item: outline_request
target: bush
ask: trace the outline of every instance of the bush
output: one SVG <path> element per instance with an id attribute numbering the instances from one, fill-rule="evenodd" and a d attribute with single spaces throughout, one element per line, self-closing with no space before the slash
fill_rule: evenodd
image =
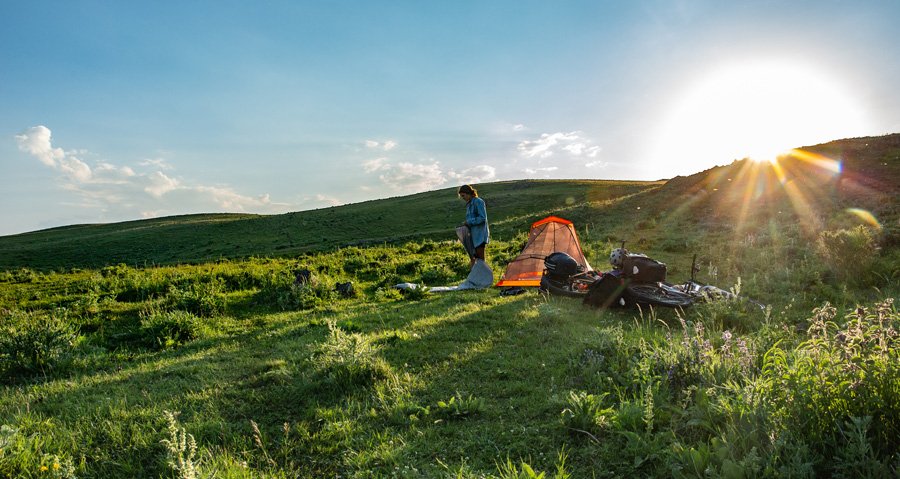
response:
<path id="1" fill-rule="evenodd" d="M 444 285 L 456 280 L 457 277 L 456 272 L 445 265 L 432 265 L 434 266 L 429 266 L 424 269 L 421 274 L 421 279 L 424 284 L 433 286 L 438 285 Z"/>
<path id="2" fill-rule="evenodd" d="M 62 368 L 75 341 L 76 335 L 68 320 L 68 315 L 66 309 L 58 309 L 48 314 L 44 312 L 24 312 L 16 310 L 5 312 L 0 319 L 0 372 L 3 376 L 41 372 L 46 373 L 52 370 Z"/>
<path id="3" fill-rule="evenodd" d="M 859 308 L 838 321 L 836 309 L 827 304 L 815 310 L 807 332 L 809 339 L 802 343 L 790 354 L 776 347 L 767 352 L 764 370 L 769 405 L 778 423 L 778 429 L 786 431 L 803 431 L 802 440 L 828 462 L 840 448 L 835 446 L 847 443 L 847 437 L 859 437 L 859 432 L 864 426 L 875 456 L 885 461 L 900 449 L 900 398 L 895 391 L 900 382 L 900 317 L 890 299 L 871 308 Z M 862 445 L 856 444 L 856 456 L 868 454 Z M 860 423 L 867 416 L 872 419 Z M 854 455 L 845 451 L 847 457 Z"/>
<path id="4" fill-rule="evenodd" d="M 202 325 L 201 319 L 189 312 L 175 310 L 177 311 L 146 311 L 141 314 L 141 331 L 147 345 L 154 348 L 166 349 L 181 345 L 201 337 Z"/>
<path id="5" fill-rule="evenodd" d="M 304 310 L 313 309 L 320 305 L 327 304 L 338 299 L 338 293 L 329 287 L 330 281 L 314 279 L 306 283 L 298 282 L 292 274 L 286 271 L 271 272 L 265 279 L 262 286 L 255 296 L 255 303 L 263 305 L 274 305 L 283 310 Z"/>
<path id="6" fill-rule="evenodd" d="M 168 304 L 174 308 L 190 312 L 203 317 L 212 317 L 224 313 L 226 304 L 224 293 L 224 282 L 220 279 L 214 279 L 206 282 L 196 283 L 190 283 L 184 287 L 180 288 L 173 285 L 169 285 Z"/>
<path id="7" fill-rule="evenodd" d="M 333 321 L 328 321 L 329 337 L 319 347 L 315 362 L 320 372 L 333 387 L 339 391 L 351 390 L 356 387 L 370 385 L 376 380 L 385 378 L 390 375 L 390 368 L 386 362 L 378 356 L 376 347 L 364 336 L 358 333 L 347 333 L 340 329 Z"/>
<path id="8" fill-rule="evenodd" d="M 876 239 L 870 228 L 861 225 L 851 229 L 844 229 L 821 232 L 816 243 L 817 250 L 825 263 L 839 280 L 864 284 L 869 278 L 872 266 L 877 256 L 878 251 Z"/>

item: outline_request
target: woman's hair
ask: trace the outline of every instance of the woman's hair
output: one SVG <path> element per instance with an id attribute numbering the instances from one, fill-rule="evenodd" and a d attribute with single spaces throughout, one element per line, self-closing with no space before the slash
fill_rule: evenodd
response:
<path id="1" fill-rule="evenodd" d="M 478 197 L 478 195 L 477 190 L 470 185 L 462 185 L 458 190 L 458 194 L 464 194 L 462 193 L 468 194 L 474 197 Z"/>

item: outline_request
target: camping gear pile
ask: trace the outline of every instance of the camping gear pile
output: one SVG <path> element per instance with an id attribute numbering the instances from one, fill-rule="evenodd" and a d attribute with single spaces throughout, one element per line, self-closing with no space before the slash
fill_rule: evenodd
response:
<path id="1" fill-rule="evenodd" d="M 546 268 L 545 260 L 553 253 L 563 253 L 573 260 L 577 268 L 583 271 L 593 271 L 584 255 L 572 222 L 555 216 L 550 216 L 532 224 L 528 240 L 523 250 L 508 266 L 500 281 L 495 285 L 499 287 L 539 287 Z"/>
<path id="2" fill-rule="evenodd" d="M 532 224 L 528 240 L 522 252 L 510 263 L 496 286 L 508 288 L 537 287 L 550 294 L 583 299 L 584 304 L 602 308 L 640 303 L 641 299 L 630 296 L 628 288 L 629 284 L 651 284 L 665 281 L 667 268 L 665 264 L 641 254 L 630 253 L 623 248 L 615 249 L 610 261 L 616 267 L 613 271 L 604 273 L 593 270 L 584 255 L 572 222 L 555 216 L 550 216 Z"/>

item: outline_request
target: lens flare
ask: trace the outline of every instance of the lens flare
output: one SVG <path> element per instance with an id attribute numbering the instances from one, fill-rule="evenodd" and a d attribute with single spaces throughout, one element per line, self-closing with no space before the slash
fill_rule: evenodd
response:
<path id="1" fill-rule="evenodd" d="M 800 149 L 794 149 L 788 154 L 791 156 L 830 172 L 836 175 L 841 173 L 842 169 L 842 162 L 826 157 L 822 155 L 810 152 Z"/>
<path id="2" fill-rule="evenodd" d="M 882 225 L 872 213 L 866 210 L 858 208 L 847 208 L 845 211 L 856 216 L 866 223 L 880 230 L 882 229 Z"/>

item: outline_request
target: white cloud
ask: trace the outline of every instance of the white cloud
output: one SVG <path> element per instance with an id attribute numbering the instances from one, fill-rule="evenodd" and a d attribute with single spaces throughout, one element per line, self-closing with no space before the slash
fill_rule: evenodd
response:
<path id="1" fill-rule="evenodd" d="M 521 131 L 527 128 L 526 127 L 524 124 L 516 124 L 513 126 L 513 130 L 516 131 Z"/>
<path id="2" fill-rule="evenodd" d="M 396 142 L 392 140 L 387 140 L 383 143 L 375 140 L 366 140 L 364 145 L 368 148 L 373 149 L 377 149 L 385 151 L 389 151 L 393 149 L 397 146 Z"/>
<path id="3" fill-rule="evenodd" d="M 446 180 L 437 161 L 429 164 L 421 163 L 416 164 L 412 163 L 402 162 L 395 165 L 391 165 L 384 173 L 379 176 L 380 180 L 385 184 L 396 191 L 408 193 L 415 193 L 430 190 L 444 184 Z"/>
<path id="4" fill-rule="evenodd" d="M 561 142 L 571 142 L 579 139 L 578 133 L 574 132 L 566 133 L 559 132 L 550 134 L 545 133 L 537 140 L 525 140 L 519 143 L 518 150 L 526 157 L 531 158 L 536 157 L 545 158 L 553 155 L 557 145 Z"/>
<path id="5" fill-rule="evenodd" d="M 148 184 L 144 187 L 144 191 L 157 198 L 158 198 L 178 187 L 178 181 L 165 175 L 165 174 L 159 171 L 157 171 L 145 176 Z"/>
<path id="6" fill-rule="evenodd" d="M 559 152 L 565 152 L 572 156 L 582 156 L 592 158 L 596 157 L 602 149 L 599 146 L 593 145 L 591 140 L 583 137 L 581 132 L 575 131 L 567 133 L 560 132 L 554 133 L 543 133 L 538 140 L 525 140 L 519 143 L 517 148 L 521 155 L 527 158 L 547 158 Z"/>
<path id="7" fill-rule="evenodd" d="M 258 210 L 270 204 L 271 200 L 268 194 L 252 197 L 239 194 L 229 187 L 215 186 L 196 186 L 179 189 L 186 194 L 194 197 L 198 203 L 211 202 L 221 210 L 244 212 L 254 210 Z"/>
<path id="8" fill-rule="evenodd" d="M 327 204 L 331 206 L 338 206 L 344 203 L 337 198 L 321 194 L 317 194 L 315 197 L 315 201 Z"/>
<path id="9" fill-rule="evenodd" d="M 593 161 L 585 164 L 585 167 L 591 168 L 598 167 L 604 168 L 608 166 L 609 166 L 610 162 L 603 161 L 597 160 L 599 161 Z"/>
<path id="10" fill-rule="evenodd" d="M 463 170 L 459 173 L 452 171 L 447 174 L 448 178 L 457 182 L 464 184 L 482 183 L 492 180 L 496 177 L 496 168 L 488 165 L 480 165 Z"/>
<path id="11" fill-rule="evenodd" d="M 140 166 L 157 168 L 163 170 L 170 170 L 174 167 L 164 159 L 160 158 L 155 158 L 153 159 L 147 159 L 140 162 L 137 164 Z"/>
<path id="12" fill-rule="evenodd" d="M 381 157 L 377 158 L 363 162 L 362 166 L 366 173 L 370 173 L 384 169 L 388 167 L 387 158 Z"/>
<path id="13" fill-rule="evenodd" d="M 207 186 L 168 176 L 162 170 L 174 169 L 166 160 L 159 158 L 140 161 L 139 166 L 150 167 L 152 171 L 137 172 L 129 166 L 120 166 L 106 161 L 98 162 L 92 168 L 75 155 L 77 150 L 66 151 L 52 146 L 50 129 L 44 126 L 36 126 L 15 137 L 20 150 L 29 154 L 59 173 L 63 190 L 73 193 L 77 197 L 68 199 L 63 203 L 82 208 L 93 209 L 104 215 L 112 213 L 118 218 L 145 217 L 193 212 L 247 212 L 270 213 L 285 212 L 292 209 L 292 205 L 273 202 L 268 194 L 253 196 L 242 195 L 228 186 Z M 86 151 L 77 151 L 78 155 L 88 155 Z"/>
<path id="14" fill-rule="evenodd" d="M 597 156 L 600 150 L 600 146 L 590 146 L 586 143 L 582 142 L 577 142 L 566 145 L 562 149 L 576 156 L 584 156 L 592 158 Z"/>
<path id="15" fill-rule="evenodd" d="M 557 171 L 559 168 L 554 166 L 552 167 L 530 168 L 525 168 L 525 173 L 532 175 L 542 174 L 548 176 L 550 176 L 546 174 Z"/>
<path id="16" fill-rule="evenodd" d="M 67 175 L 73 180 L 82 183 L 88 182 L 92 179 L 93 175 L 90 167 L 79 159 L 73 156 L 64 156 L 58 160 L 57 169 L 58 169 Z"/>
<path id="17" fill-rule="evenodd" d="M 66 156 L 64 152 L 61 148 L 53 148 L 51 142 L 51 131 L 43 125 L 30 128 L 23 133 L 15 136 L 19 149 L 33 155 L 46 165 L 51 167 L 58 168 L 58 161 Z"/>

